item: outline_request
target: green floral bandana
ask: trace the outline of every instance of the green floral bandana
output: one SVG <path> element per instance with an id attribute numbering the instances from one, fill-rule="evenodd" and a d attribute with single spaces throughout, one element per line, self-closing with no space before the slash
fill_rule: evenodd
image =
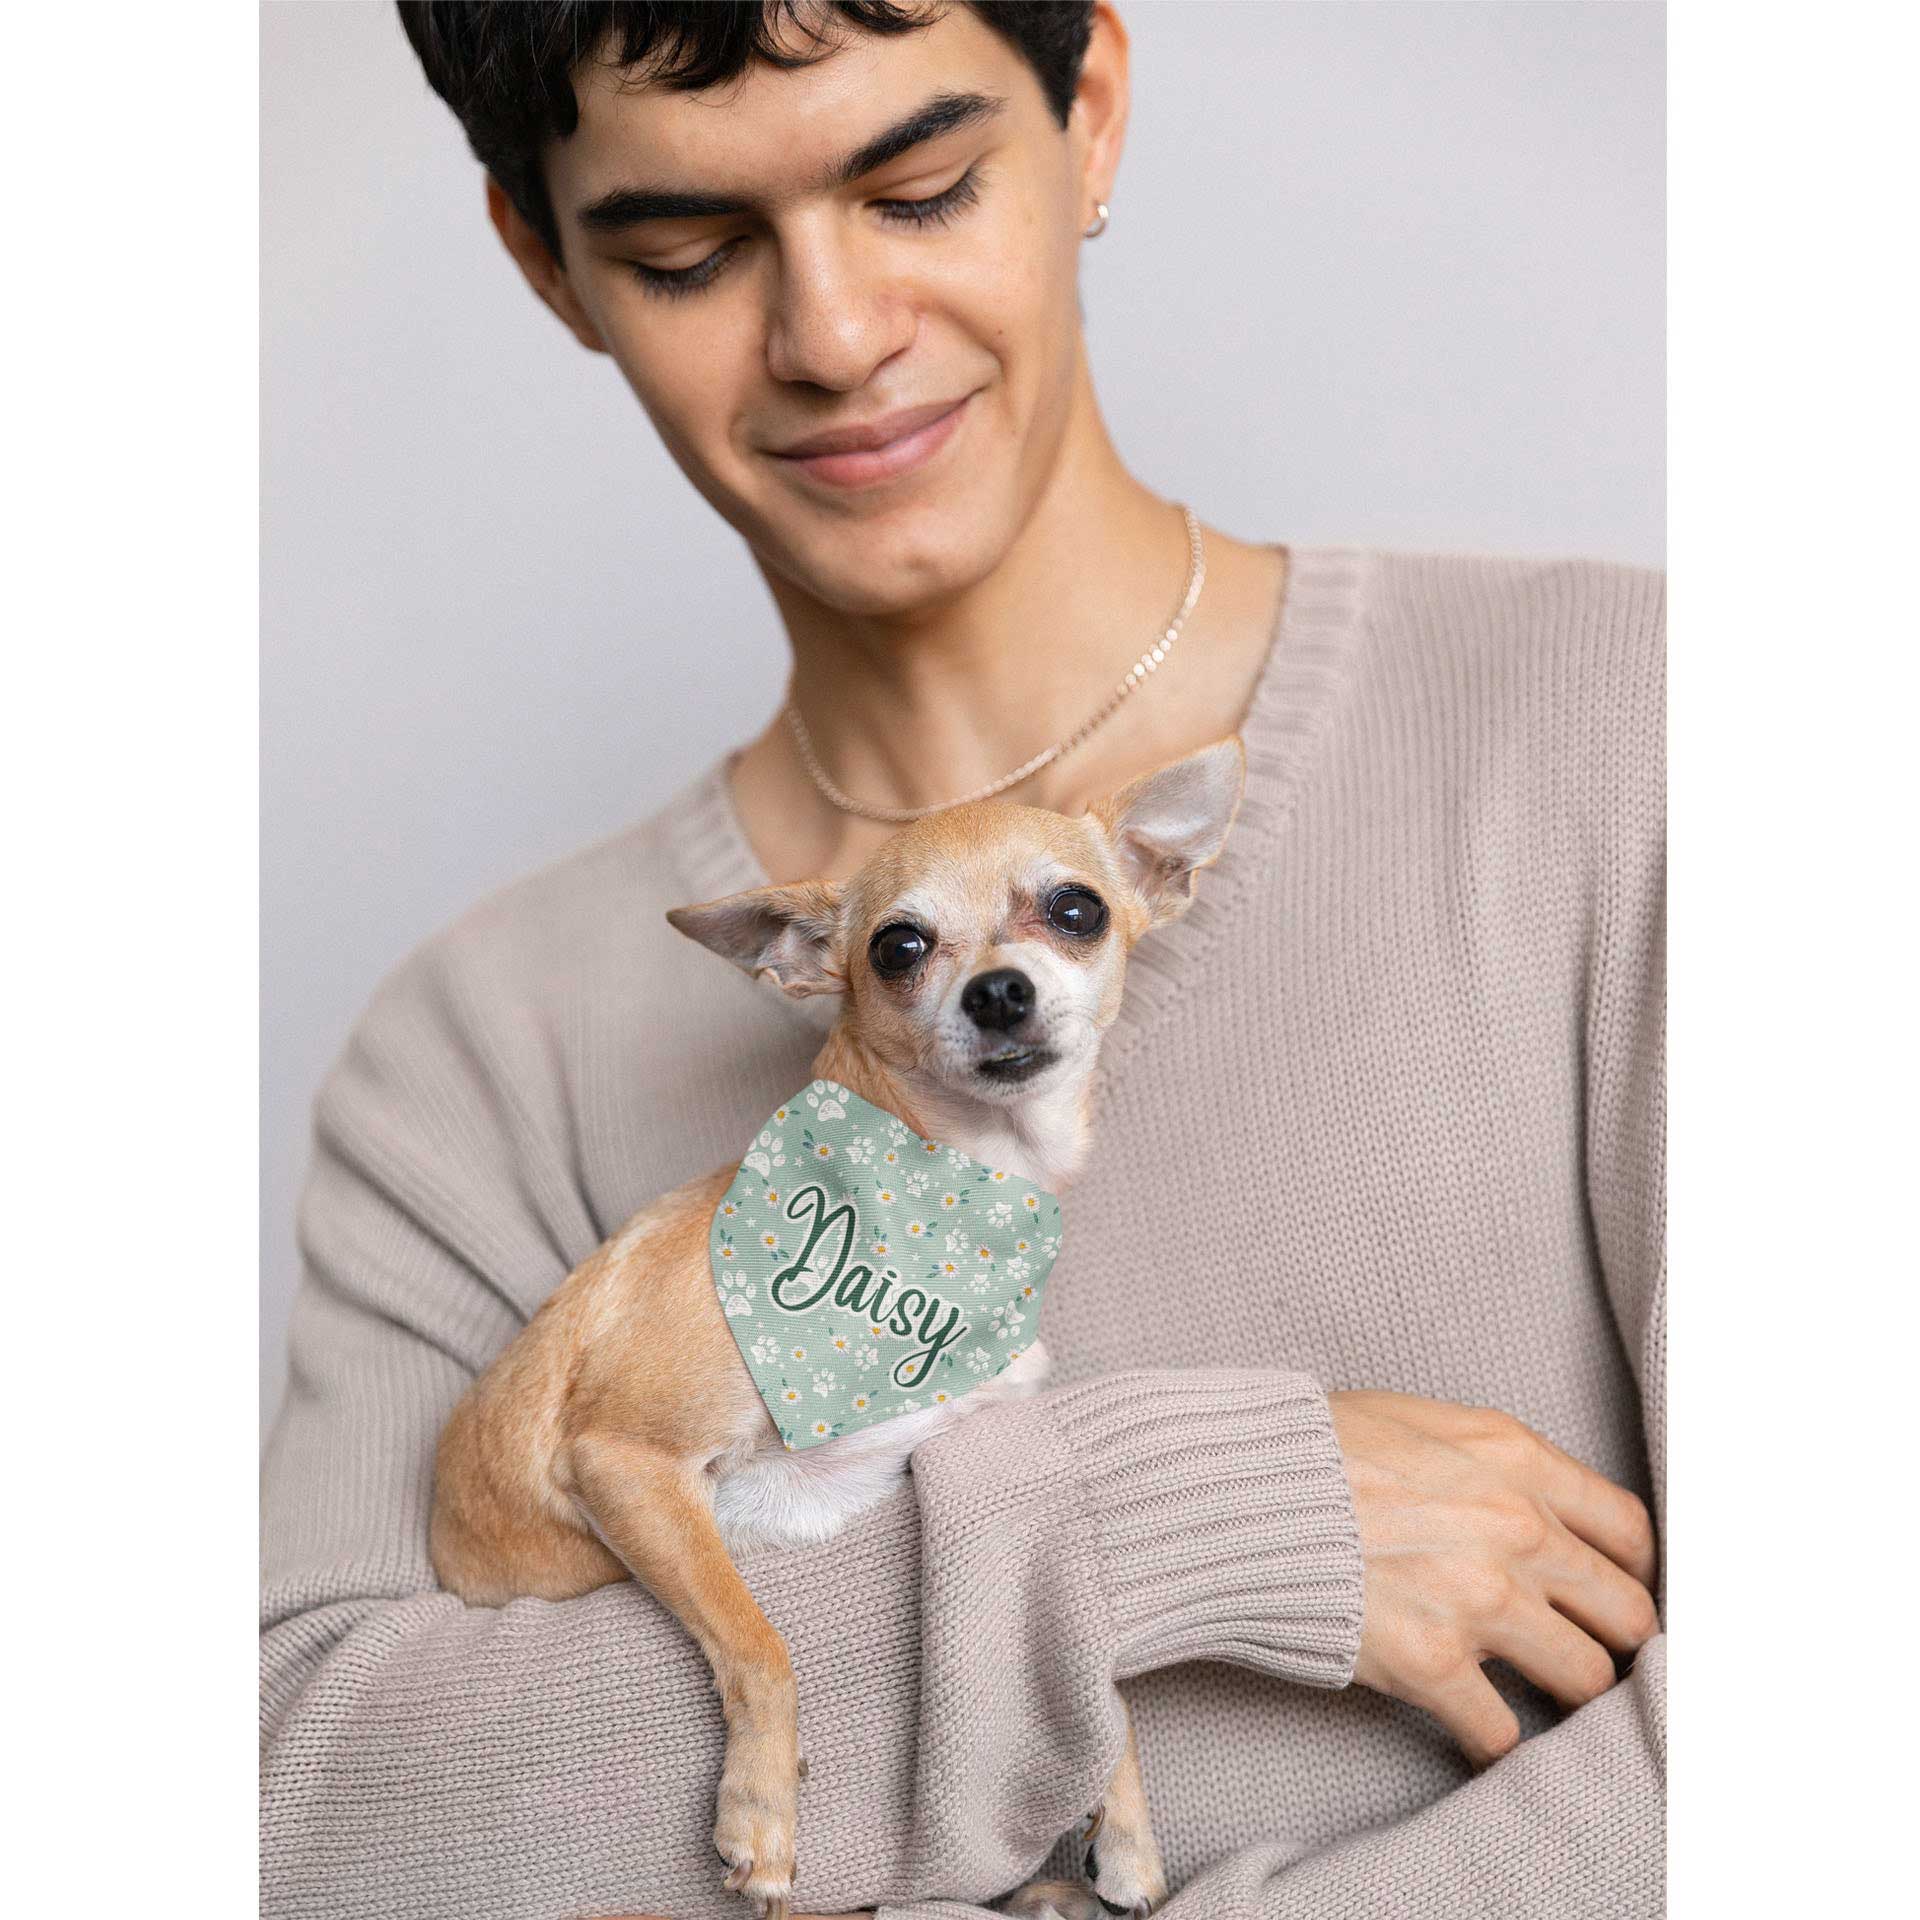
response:
<path id="1" fill-rule="evenodd" d="M 789 1449 L 799 1450 L 960 1395 L 1000 1373 L 1033 1342 L 1046 1281 L 1061 1243 L 1059 1201 L 1030 1182 L 916 1135 L 900 1119 L 832 1081 L 818 1079 L 773 1113 L 746 1153 L 713 1218 L 709 1250 L 716 1289 L 742 1356 Z"/>

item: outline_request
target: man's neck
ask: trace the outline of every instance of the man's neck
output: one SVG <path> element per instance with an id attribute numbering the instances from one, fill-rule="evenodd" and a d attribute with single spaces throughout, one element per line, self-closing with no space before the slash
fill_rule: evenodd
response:
<path id="1" fill-rule="evenodd" d="M 830 606 L 770 568 L 766 576 L 793 645 L 796 697 L 816 752 L 842 790 L 889 806 L 944 802 L 989 782 L 1080 728 L 1111 695 L 1128 666 L 1156 639 L 1186 590 L 1190 555 L 1181 513 L 1126 472 L 1102 427 L 1086 382 L 1068 434 L 1038 501 L 998 566 L 966 588 L 900 612 L 861 614 Z M 1082 748 L 1009 791 L 1010 799 L 1072 813 L 1129 776 L 1232 731 L 1263 661 L 1279 577 L 1277 555 L 1209 535 L 1206 580 L 1172 667 L 1144 684 Z M 770 878 L 840 877 L 858 865 L 892 829 L 838 812 L 813 788 L 784 720 L 777 716 L 732 766 L 733 799 Z"/>

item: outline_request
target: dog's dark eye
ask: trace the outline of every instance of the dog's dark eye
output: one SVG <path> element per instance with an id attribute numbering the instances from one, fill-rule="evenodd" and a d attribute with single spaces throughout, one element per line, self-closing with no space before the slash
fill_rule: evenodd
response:
<path id="1" fill-rule="evenodd" d="M 1052 896 L 1047 906 L 1047 920 L 1057 930 L 1073 936 L 1090 937 L 1100 932 L 1107 923 L 1107 909 L 1097 895 L 1082 887 L 1065 887 Z"/>
<path id="2" fill-rule="evenodd" d="M 919 929 L 907 923 L 896 923 L 877 930 L 870 941 L 869 955 L 876 972 L 889 977 L 899 977 L 919 963 L 931 949 L 932 941 Z"/>

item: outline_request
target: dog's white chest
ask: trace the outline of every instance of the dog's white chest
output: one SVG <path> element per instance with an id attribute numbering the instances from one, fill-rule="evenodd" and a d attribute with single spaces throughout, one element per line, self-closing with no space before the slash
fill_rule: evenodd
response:
<path id="1" fill-rule="evenodd" d="M 723 1537 L 731 1553 L 775 1544 L 794 1545 L 823 1543 L 897 1485 L 914 1450 L 941 1431 L 998 1400 L 1029 1395 L 1042 1386 L 1051 1362 L 1037 1338 L 1005 1371 L 945 1403 L 907 1412 L 803 1450 L 789 1450 L 770 1429 L 756 1446 L 725 1456 L 713 1464 L 713 1508 Z"/>

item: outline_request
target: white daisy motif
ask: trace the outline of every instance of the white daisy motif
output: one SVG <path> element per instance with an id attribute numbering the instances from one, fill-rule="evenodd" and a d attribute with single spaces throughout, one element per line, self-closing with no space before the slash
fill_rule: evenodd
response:
<path id="1" fill-rule="evenodd" d="M 844 1352 L 849 1348 L 849 1342 L 845 1335 L 834 1335 L 832 1343 L 836 1351 Z"/>
<path id="2" fill-rule="evenodd" d="M 851 1405 L 853 1410 L 857 1412 L 866 1410 L 870 1404 L 869 1397 L 864 1394 L 858 1394 L 853 1397 Z"/>
<path id="3" fill-rule="evenodd" d="M 919 1220 L 912 1220 L 907 1223 L 905 1230 L 907 1237 L 916 1239 L 924 1237 L 927 1231 L 926 1223 Z"/>
<path id="4" fill-rule="evenodd" d="M 816 1437 L 827 1435 L 830 1431 L 829 1423 L 822 1418 L 813 1424 L 812 1431 Z"/>
<path id="5" fill-rule="evenodd" d="M 893 1189 L 886 1187 L 876 1188 L 876 1198 L 881 1204 L 890 1205 L 894 1203 L 896 1197 Z"/>
<path id="6" fill-rule="evenodd" d="M 941 1195 L 940 1206 L 944 1209 L 951 1209 L 959 1205 L 959 1198 L 956 1193 L 949 1191 Z"/>
<path id="7" fill-rule="evenodd" d="M 940 1390 L 933 1393 L 932 1400 L 934 1404 L 944 1404 L 949 1400 L 949 1396 L 945 1390 Z"/>
<path id="8" fill-rule="evenodd" d="M 783 1390 L 782 1398 L 785 1403 L 797 1403 L 801 1397 L 798 1389 L 788 1387 Z"/>
<path id="9" fill-rule="evenodd" d="M 795 1346 L 791 1351 L 791 1357 L 796 1361 L 804 1361 L 806 1357 L 806 1350 L 804 1346 Z"/>

